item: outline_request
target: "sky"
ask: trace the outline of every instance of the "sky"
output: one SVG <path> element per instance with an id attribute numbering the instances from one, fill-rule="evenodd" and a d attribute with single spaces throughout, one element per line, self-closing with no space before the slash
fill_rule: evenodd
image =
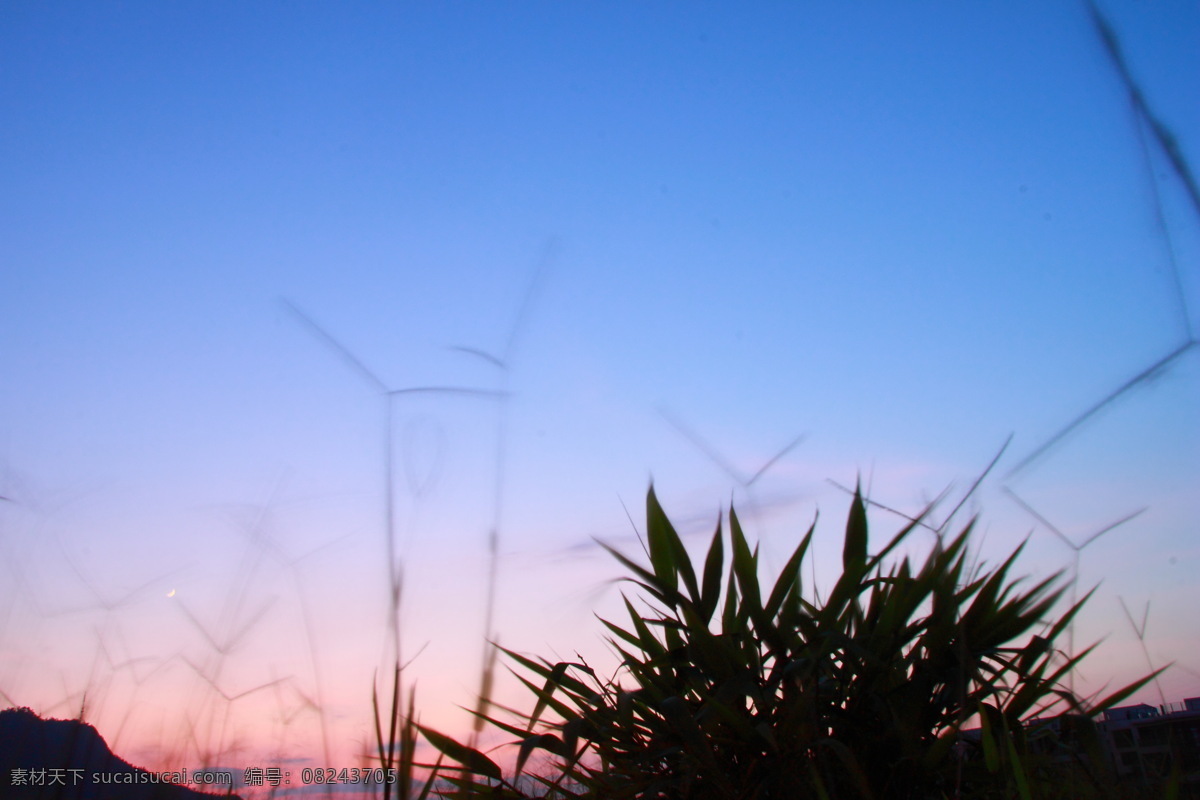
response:
<path id="1" fill-rule="evenodd" d="M 1011 437 L 998 462 L 952 524 L 978 513 L 978 558 L 993 564 L 1028 539 L 1019 569 L 1035 578 L 1074 568 L 1075 546 L 1124 516 L 1146 510 L 1079 550 L 1079 592 L 1099 586 L 1073 632 L 1078 645 L 1102 642 L 1073 680 L 1092 693 L 1175 664 L 1136 698 L 1153 704 L 1199 695 L 1200 348 L 1200 215 L 1177 168 L 1134 106 L 1082 3 L 759 3 L 8 3 L 0 15 L 0 700 L 63 718 L 85 712 L 116 750 L 146 764 L 352 764 L 372 736 L 371 687 L 394 657 L 387 646 L 389 497 L 395 562 L 402 569 L 401 652 L 424 724 L 463 732 L 484 654 L 491 530 L 498 533 L 493 636 L 521 653 L 613 667 L 596 614 L 620 619 L 620 570 L 594 538 L 635 553 L 650 482 L 688 543 L 699 548 L 731 499 L 762 544 L 764 572 L 778 568 L 817 514 L 816 586 L 835 581 L 849 487 L 860 479 L 874 501 L 912 516 L 948 488 L 939 523 Z M 1192 165 L 1200 154 L 1200 10 L 1193 2 L 1102 4 L 1148 107 Z M 1056 439 L 1074 420 L 1172 353 L 1167 363 Z M 904 519 L 874 506 L 873 541 L 893 533 Z M 499 696 L 524 702 L 508 676 Z"/>

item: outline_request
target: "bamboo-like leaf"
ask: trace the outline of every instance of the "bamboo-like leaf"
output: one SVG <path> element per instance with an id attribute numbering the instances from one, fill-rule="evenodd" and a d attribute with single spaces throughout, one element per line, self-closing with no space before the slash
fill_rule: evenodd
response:
<path id="1" fill-rule="evenodd" d="M 731 507 L 729 516 L 731 532 L 732 567 L 740 589 L 744 604 L 748 604 L 752 608 L 761 608 L 759 593 L 759 581 L 757 571 L 757 558 L 749 547 L 735 510 Z"/>
<path id="2" fill-rule="evenodd" d="M 647 494 L 646 508 L 647 522 L 647 535 L 650 559 L 656 576 L 661 584 L 674 592 L 678 587 L 678 577 L 683 567 L 679 562 L 679 553 L 683 549 L 677 534 L 659 503 L 652 486 Z M 692 573 L 690 587 L 695 595 L 695 577 Z M 686 568 L 690 572 L 690 563 Z"/>
<path id="3" fill-rule="evenodd" d="M 734 631 L 739 629 L 739 619 L 741 611 L 740 596 L 738 592 L 735 571 L 731 568 L 728 575 L 726 586 L 725 602 L 722 614 L 722 630 L 726 632 Z"/>
<path id="4" fill-rule="evenodd" d="M 519 726 L 498 718 L 493 715 L 489 715 L 485 719 L 488 724 L 500 730 L 515 736 L 522 740 L 530 735 L 530 731 L 527 727 Z M 502 709 L 516 717 L 521 718 L 525 717 L 525 713 L 496 704 L 496 707 Z"/>
<path id="5" fill-rule="evenodd" d="M 722 539 L 722 530 L 720 516 L 718 516 L 716 528 L 705 559 L 702 590 L 698 605 L 699 614 L 706 626 L 710 622 L 719 602 L 724 559 Z"/>
<path id="6" fill-rule="evenodd" d="M 451 738 L 433 729 L 418 725 L 421 734 L 436 748 L 447 756 L 460 764 L 470 773 L 483 776 L 497 781 L 502 779 L 502 772 L 499 766 L 484 754 L 475 749 L 462 744 Z"/>
<path id="7" fill-rule="evenodd" d="M 547 662 L 536 662 L 514 651 L 504 648 L 500 648 L 505 655 L 539 675 L 546 678 L 553 674 L 557 676 L 557 685 L 569 691 L 580 693 L 587 692 L 587 687 L 583 682 L 572 677 L 570 673 L 565 670 L 556 670 L 557 665 L 552 665 Z M 595 679 L 596 675 L 593 669 L 584 663 L 568 662 L 560 662 L 571 668 L 582 672 Z"/>
<path id="8" fill-rule="evenodd" d="M 620 563 L 642 580 L 626 579 L 633 582 L 645 589 L 656 599 L 669 606 L 675 606 L 681 599 L 676 588 L 663 581 L 653 572 L 647 570 L 634 562 L 604 542 L 597 543 Z"/>
<path id="9" fill-rule="evenodd" d="M 773 618 L 779 615 L 785 598 L 794 591 L 798 596 L 801 590 L 802 581 L 801 576 L 801 568 L 815 531 L 816 522 L 815 520 L 784 566 L 768 600 L 765 609 L 766 615 Z"/>
<path id="10" fill-rule="evenodd" d="M 661 659 L 667 651 L 650 629 L 645 619 L 637 613 L 631 602 L 625 599 L 625 604 L 639 641 L 638 646 L 653 660 Z"/>
<path id="11" fill-rule="evenodd" d="M 556 697 L 553 691 L 548 692 L 522 675 L 516 674 L 517 679 L 532 693 L 537 697 L 543 708 L 549 708 L 562 717 L 567 718 L 576 713 L 576 709 Z M 580 702 L 582 698 L 568 694 L 568 698 L 579 705 L 586 705 L 586 702 Z M 531 718 L 530 726 L 534 725 L 537 721 Z"/>
<path id="12" fill-rule="evenodd" d="M 588 669 L 585 665 L 581 665 L 568 662 L 558 662 L 551 670 L 547 677 L 538 701 L 530 718 L 530 724 L 535 724 L 544 711 L 547 704 L 547 698 L 551 697 L 556 689 L 563 686 L 569 668 L 576 667 Z"/>
<path id="13" fill-rule="evenodd" d="M 518 775 L 522 772 L 524 765 L 534 749 L 543 749 L 555 755 L 564 756 L 563 743 L 558 737 L 551 734 L 546 733 L 527 737 L 521 742 L 515 769 Z"/>
<path id="14" fill-rule="evenodd" d="M 861 480 L 856 485 L 847 521 L 843 551 L 843 569 L 845 573 L 856 575 L 861 573 L 866 564 L 867 558 L 868 534 L 865 507 L 861 493 Z"/>
<path id="15" fill-rule="evenodd" d="M 1123 688 L 1112 693 L 1099 702 L 1092 705 L 1091 710 L 1095 713 L 1112 708 L 1146 685 L 1168 669 L 1172 665 L 1167 665 L 1132 683 Z"/>
<path id="16" fill-rule="evenodd" d="M 641 640 L 634 634 L 616 624 L 608 620 L 597 617 L 601 622 L 604 625 L 618 637 L 627 643 L 636 647 L 640 646 Z"/>

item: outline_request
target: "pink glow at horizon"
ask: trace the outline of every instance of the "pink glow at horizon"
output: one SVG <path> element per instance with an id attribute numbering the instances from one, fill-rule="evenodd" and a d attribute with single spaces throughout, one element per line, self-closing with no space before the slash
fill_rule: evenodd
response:
<path id="1" fill-rule="evenodd" d="M 0 704 L 92 721 L 119 755 L 158 769 L 209 764 L 354 766 L 373 741 L 372 684 L 389 703 L 387 503 L 402 580 L 401 655 L 423 725 L 465 736 L 485 648 L 490 534 L 500 532 L 495 633 L 504 647 L 553 661 L 585 659 L 605 676 L 617 670 L 596 615 L 622 622 L 620 567 L 593 542 L 596 537 L 634 555 L 650 482 L 694 553 L 733 501 L 771 574 L 820 512 L 810 577 L 823 589 L 836 578 L 848 496 L 835 486 L 861 481 L 873 500 L 911 516 L 948 488 L 939 521 L 1012 434 L 1011 446 L 956 521 L 978 513 L 978 557 L 993 565 L 1028 538 L 1018 570 L 1036 580 L 1072 567 L 1074 554 L 1045 523 L 1075 543 L 1144 507 L 1146 511 L 1080 551 L 1078 591 L 1099 587 L 1075 628 L 1076 647 L 1102 642 L 1075 678 L 1081 694 L 1101 693 L 1166 664 L 1174 666 L 1132 699 L 1157 705 L 1199 695 L 1200 346 L 1200 222 L 1178 173 L 1138 118 L 1081 5 L 810 6 L 503 4 L 134 4 L 13 7 L 0 40 L 0 426 Z M 1134 75 L 1186 158 L 1200 162 L 1200 9 L 1191 3 L 1105 4 Z M 1178 354 L 1022 469 L 1018 463 L 1100 400 L 1171 353 Z M 525 708 L 529 697 L 501 665 L 497 700 Z M 900 516 L 872 508 L 873 543 L 895 532 Z M 918 559 L 932 538 L 918 531 L 909 550 Z"/>

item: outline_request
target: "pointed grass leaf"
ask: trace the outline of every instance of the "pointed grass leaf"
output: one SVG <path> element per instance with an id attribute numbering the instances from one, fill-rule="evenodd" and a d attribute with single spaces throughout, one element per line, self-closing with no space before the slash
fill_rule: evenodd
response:
<path id="1" fill-rule="evenodd" d="M 732 568 L 728 573 L 724 606 L 722 612 L 721 630 L 728 633 L 739 629 L 741 610 L 740 597 L 738 592 L 735 572 Z"/>
<path id="2" fill-rule="evenodd" d="M 1152 681 L 1172 666 L 1170 664 L 1156 670 L 1142 678 L 1112 693 L 1099 702 L 1092 705 L 1089 710 L 1093 713 L 1097 713 L 1112 708 Z"/>
<path id="3" fill-rule="evenodd" d="M 861 480 L 856 485 L 847 521 L 843 551 L 843 571 L 852 574 L 860 574 L 866 565 L 867 559 L 868 533 L 865 506 L 861 492 Z"/>
<path id="4" fill-rule="evenodd" d="M 486 777 L 498 781 L 502 780 L 502 772 L 499 766 L 480 751 L 462 744 L 452 738 L 433 729 L 418 725 L 421 734 L 438 750 L 464 767 L 469 773 Z"/>
<path id="5" fill-rule="evenodd" d="M 722 527 L 720 515 L 718 515 L 716 529 L 706 555 L 704 567 L 702 590 L 698 605 L 699 614 L 705 625 L 709 623 L 719 603 L 724 562 Z"/>
<path id="6" fill-rule="evenodd" d="M 815 531 L 816 519 L 809 529 L 783 568 L 764 609 L 768 617 L 774 618 L 779 615 L 786 598 L 794 593 L 796 597 L 800 596 L 802 588 L 801 568 Z"/>
<path id="7" fill-rule="evenodd" d="M 655 575 L 662 584 L 673 591 L 677 590 L 679 574 L 683 574 L 687 585 L 693 596 L 698 594 L 695 578 L 683 547 L 677 533 L 664 512 L 651 485 L 646 501 L 647 533 L 650 559 Z"/>
<path id="8" fill-rule="evenodd" d="M 563 718 L 571 718 L 578 710 L 555 696 L 555 692 L 551 691 L 547 692 L 539 686 L 522 675 L 516 674 L 517 679 L 535 696 L 539 698 L 539 705 L 542 709 L 549 708 Z M 579 696 L 567 694 L 569 698 L 578 706 L 586 705 L 586 699 Z M 531 718 L 530 728 L 537 722 Z"/>
<path id="9" fill-rule="evenodd" d="M 544 711 L 548 702 L 547 698 L 551 697 L 556 689 L 561 688 L 566 684 L 567 670 L 573 667 L 585 669 L 590 672 L 590 668 L 583 665 L 567 662 L 558 662 L 551 670 L 547 677 L 538 701 L 533 712 L 530 716 L 531 724 L 536 722 Z M 570 683 L 576 690 L 584 688 L 582 684 L 574 682 Z"/>
<path id="10" fill-rule="evenodd" d="M 611 631 L 619 638 L 627 643 L 637 647 L 641 645 L 641 639 L 613 622 L 598 617 L 603 625 Z"/>
<path id="11" fill-rule="evenodd" d="M 731 533 L 733 572 L 737 579 L 744 605 L 752 609 L 761 608 L 756 552 L 751 551 L 735 510 L 731 506 L 729 514 Z"/>
<path id="12" fill-rule="evenodd" d="M 562 740 L 552 734 L 546 733 L 529 736 L 521 742 L 515 768 L 517 775 L 521 773 L 526 762 L 534 749 L 542 749 L 561 757 L 566 757 Z"/>
<path id="13" fill-rule="evenodd" d="M 670 582 L 662 581 L 656 573 L 649 571 L 634 562 L 606 543 L 597 540 L 599 544 L 603 548 L 619 562 L 640 579 L 627 578 L 623 579 L 635 583 L 648 591 L 654 598 L 667 605 L 672 606 L 676 605 L 681 599 L 676 587 Z"/>
<path id="14" fill-rule="evenodd" d="M 638 614 L 632 604 L 627 598 L 623 598 L 632 623 L 638 639 L 638 645 L 651 660 L 659 660 L 666 655 L 667 650 L 650 629 L 645 618 Z"/>

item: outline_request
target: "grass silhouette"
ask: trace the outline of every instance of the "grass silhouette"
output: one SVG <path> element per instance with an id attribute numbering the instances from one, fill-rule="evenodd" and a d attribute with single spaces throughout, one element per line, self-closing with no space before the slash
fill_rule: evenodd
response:
<path id="1" fill-rule="evenodd" d="M 1076 714 L 1076 734 L 1100 741 L 1089 719 L 1141 689 L 1157 672 L 1101 698 L 1080 699 L 1060 683 L 1093 648 L 1059 659 L 1056 644 L 1087 598 L 1043 623 L 1067 590 L 1057 574 L 1022 590 L 1010 574 L 1023 545 L 992 569 L 969 568 L 967 547 L 974 521 L 949 540 L 939 538 L 923 563 L 888 559 L 929 513 L 924 513 L 870 555 L 866 504 L 856 488 L 846 525 L 841 576 L 823 601 L 803 587 L 804 562 L 817 527 L 815 521 L 774 581 L 762 582 L 757 545 L 751 548 L 731 507 L 728 544 L 719 523 L 703 561 L 694 563 L 651 489 L 646 500 L 647 566 L 607 547 L 628 572 L 641 605 L 626 597 L 628 625 L 603 620 L 621 664 L 617 675 L 605 678 L 585 662 L 537 660 L 506 649 L 529 693 L 532 710 L 510 710 L 514 720 L 488 715 L 487 722 L 516 737 L 518 756 L 510 778 L 489 755 L 426 727 L 421 732 L 450 760 L 454 797 L 553 798 L 733 798 L 737 797 L 858 798 L 992 797 L 1004 791 L 1028 799 L 1059 797 L 1066 779 L 1072 797 L 1129 797 L 1129 789 L 1115 790 L 1103 760 L 1065 766 L 1030 744 L 1034 730 L 1045 745 L 1052 734 L 1030 723 L 1057 710 Z M 962 750 L 966 725 L 977 718 L 983 726 L 974 758 Z M 554 757 L 542 771 L 522 772 L 536 750 Z"/>
<path id="2" fill-rule="evenodd" d="M 427 772 L 445 769 L 445 763 L 423 758 L 435 747 L 483 784 L 496 779 L 481 740 L 483 719 L 492 716 L 497 647 L 503 631 L 496 617 L 501 571 L 505 495 L 510 445 L 509 419 L 517 350 L 545 276 L 547 257 L 536 270 L 499 353 L 459 345 L 454 349 L 494 366 L 496 381 L 491 388 L 439 385 L 395 388 L 297 306 L 284 299 L 285 308 L 382 401 L 384 563 L 388 588 L 388 633 L 392 648 L 371 689 L 373 741 L 363 743 L 369 751 L 364 763 L 398 771 L 399 782 L 379 787 L 384 798 L 428 796 L 438 784 Z M 95 630 L 95 656 L 83 688 L 64 685 L 62 702 L 50 709 L 88 719 L 115 680 L 132 680 L 135 689 L 152 676 L 168 672 L 186 675 L 193 685 L 187 730 L 171 732 L 180 740 L 173 760 L 218 765 L 240 747 L 235 731 L 238 705 L 271 696 L 280 722 L 278 752 L 283 753 L 287 732 L 300 721 L 315 720 L 320 729 L 326 763 L 333 762 L 328 701 L 324 695 L 317 637 L 300 562 L 318 552 L 291 558 L 254 523 L 248 531 L 242 558 L 232 573 L 222 612 L 215 619 L 183 597 L 175 605 L 176 621 L 204 651 L 201 658 L 181 651 L 163 660 L 140 656 L 113 645 L 119 637 L 121 612 L 164 578 L 116 589 L 100 581 L 91 566 L 63 551 L 64 560 L 89 598 L 80 605 L 53 612 L 39 600 L 37 582 L 24 571 L 20 557 L 3 541 L 7 571 L 22 603 L 37 604 L 36 613 L 96 613 L 102 622 Z M 403 601 L 404 567 L 397 543 L 396 485 L 401 461 L 413 495 L 423 494 L 433 472 L 418 474 L 396 449 L 396 404 L 413 395 L 474 397 L 495 403 L 496 421 L 492 521 L 487 535 L 485 600 L 480 615 L 482 657 L 473 706 L 478 724 L 464 746 L 426 726 L 422 741 L 418 693 L 405 676 L 416 655 L 405 660 L 399 611 Z M 279 608 L 269 600 L 251 600 L 248 591 L 268 555 L 292 582 L 292 595 L 303 621 L 312 680 L 273 674 L 245 681 L 227 678 L 229 661 L 267 624 Z M 1030 475 L 1045 456 L 1104 411 L 1183 361 L 1196 345 L 1194 326 L 1153 176 L 1157 218 L 1169 257 L 1183 339 L 1167 353 L 1091 405 L 1028 454 L 1008 475 Z M 1116 34 L 1089 3 L 1101 40 L 1121 82 L 1128 89 L 1147 161 L 1152 146 L 1164 156 L 1199 212 L 1196 188 L 1189 165 L 1168 127 L 1154 113 L 1123 58 Z M 672 425 L 736 484 L 752 508 L 756 481 L 800 444 L 798 436 L 751 474 L 740 470 L 692 429 L 668 416 Z M 860 502 L 906 518 L 915 526 L 934 532 L 939 542 L 1004 452 L 1004 447 L 939 524 L 926 514 L 910 516 L 871 497 L 870 489 Z M 1013 499 L 1074 550 L 1070 607 L 1074 607 L 1080 552 L 1105 530 L 1077 545 L 1014 494 Z M 1138 626 L 1126 607 L 1126 614 L 1153 671 L 1145 640 L 1146 614 Z M 539 739 L 522 753 L 529 758 L 535 750 L 552 751 L 549 740 Z M 1068 659 L 1075 659 L 1074 624 L 1068 624 Z M 0 699 L 13 706 L 20 699 L 9 694 L 0 679 Z M 7 507 L 20 503 L 9 490 L 0 500 Z M 552 788 L 565 791 L 570 783 L 564 779 Z M 657 550 L 652 544 L 647 555 L 653 560 Z M 856 490 L 837 484 L 853 497 Z M 514 782 L 512 792 L 526 791 Z"/>

